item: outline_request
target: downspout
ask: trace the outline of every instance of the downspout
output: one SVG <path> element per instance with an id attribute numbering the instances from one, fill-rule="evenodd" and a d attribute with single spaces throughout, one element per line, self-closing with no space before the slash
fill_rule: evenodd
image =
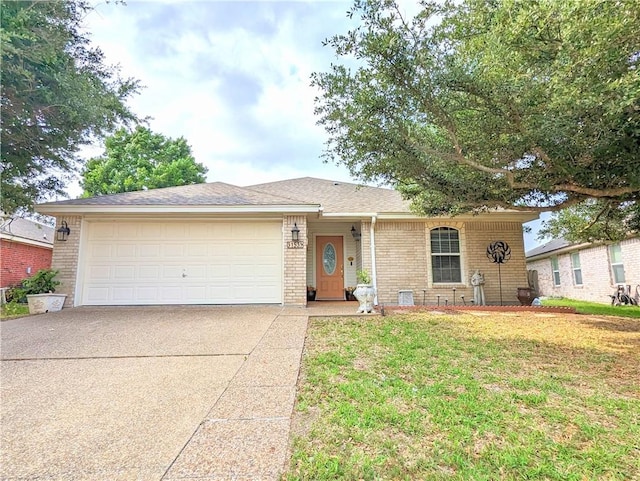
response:
<path id="1" fill-rule="evenodd" d="M 372 276 L 373 286 L 376 292 L 374 300 L 374 305 L 378 305 L 377 286 L 377 271 L 376 266 L 375 243 L 375 225 L 377 220 L 377 216 L 373 215 L 371 219 L 370 232 L 370 250 L 372 269 Z"/>

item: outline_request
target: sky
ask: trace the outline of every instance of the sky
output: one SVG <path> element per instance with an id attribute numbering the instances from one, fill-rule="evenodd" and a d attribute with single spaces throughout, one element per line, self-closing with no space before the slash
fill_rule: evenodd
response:
<path id="1" fill-rule="evenodd" d="M 353 2 L 326 0 L 302 1 L 149 1 L 128 1 L 127 5 L 99 2 L 85 20 L 85 27 L 93 43 L 104 52 L 106 63 L 120 66 L 122 76 L 138 79 L 144 88 L 128 102 L 137 116 L 148 117 L 151 131 L 173 138 L 184 137 L 191 147 L 194 158 L 208 168 L 207 182 L 219 181 L 241 186 L 306 176 L 356 183 L 344 166 L 325 163 L 321 160 L 326 135 L 323 128 L 317 125 L 313 110 L 316 91 L 310 84 L 310 74 L 328 70 L 332 62 L 338 61 L 332 49 L 322 44 L 326 38 L 349 31 L 358 19 L 349 20 L 346 14 Z M 401 9 L 410 15 L 418 10 L 414 0 L 401 0 Z M 539 243 L 532 234 L 525 236 L 525 249 L 530 249 Z M 83 151 L 86 158 L 102 153 L 103 147 L 97 146 Z M 81 193 L 78 183 L 69 187 L 69 195 L 75 197 Z"/>

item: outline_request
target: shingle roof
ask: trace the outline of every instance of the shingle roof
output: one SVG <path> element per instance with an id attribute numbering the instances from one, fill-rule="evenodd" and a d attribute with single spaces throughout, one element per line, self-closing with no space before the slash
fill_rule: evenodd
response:
<path id="1" fill-rule="evenodd" d="M 247 186 L 247 189 L 281 196 L 307 203 L 321 204 L 325 213 L 369 213 L 373 212 L 382 213 L 401 213 L 410 212 L 409 203 L 403 200 L 400 193 L 391 189 L 367 186 L 308 177 L 293 179 Z"/>
<path id="2" fill-rule="evenodd" d="M 23 239 L 41 242 L 48 244 L 53 244 L 54 232 L 54 228 L 28 219 L 16 217 L 12 218 L 3 219 L 0 224 L 0 232 L 3 237 L 8 237 L 17 240 Z"/>
<path id="3" fill-rule="evenodd" d="M 525 257 L 528 258 L 537 256 L 559 250 L 568 247 L 572 245 L 572 243 L 562 238 L 554 239 L 525 253 Z"/>
<path id="4" fill-rule="evenodd" d="M 179 205 L 247 206 L 256 205 L 296 205 L 300 203 L 291 199 L 272 194 L 244 188 L 220 182 L 207 183 L 130 192 L 117 194 L 67 200 L 42 204 L 42 206 L 53 205 L 131 206 L 166 205 L 174 206 Z"/>

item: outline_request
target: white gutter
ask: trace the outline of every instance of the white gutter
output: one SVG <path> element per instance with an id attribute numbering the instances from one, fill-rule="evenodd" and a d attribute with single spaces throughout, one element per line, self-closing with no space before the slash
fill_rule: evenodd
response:
<path id="1" fill-rule="evenodd" d="M 375 226 L 377 219 L 376 215 L 371 215 L 370 236 L 370 248 L 371 254 L 372 272 L 372 276 L 373 286 L 375 290 L 374 305 L 378 305 L 377 284 L 377 270 L 376 266 L 375 243 Z"/>
<path id="2" fill-rule="evenodd" d="M 516 221 L 525 223 L 539 218 L 539 214 L 533 212 L 511 211 L 492 211 L 486 213 L 476 214 L 461 214 L 454 217 L 440 216 L 425 216 L 419 215 L 409 212 L 380 212 L 376 213 L 364 212 L 322 212 L 322 217 L 344 219 L 353 219 L 366 218 L 374 216 L 381 220 L 396 220 L 419 221 L 464 221 L 462 222 L 477 221 L 483 222 L 492 221 Z"/>

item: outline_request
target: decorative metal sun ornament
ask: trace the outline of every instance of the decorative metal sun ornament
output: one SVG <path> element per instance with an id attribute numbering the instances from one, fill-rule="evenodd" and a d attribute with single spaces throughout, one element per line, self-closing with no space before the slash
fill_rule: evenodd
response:
<path id="1" fill-rule="evenodd" d="M 490 244 L 487 248 L 486 254 L 488 258 L 492 259 L 492 263 L 502 264 L 510 260 L 511 256 L 511 250 L 509 246 L 506 242 L 502 241 L 497 241 Z"/>
<path id="2" fill-rule="evenodd" d="M 498 264 L 499 281 L 500 295 L 500 305 L 503 305 L 502 287 L 501 278 L 501 274 L 500 265 L 507 262 L 511 257 L 511 250 L 508 244 L 504 241 L 497 241 L 492 243 L 487 247 L 486 254 L 488 258 L 492 260 L 492 262 Z"/>

